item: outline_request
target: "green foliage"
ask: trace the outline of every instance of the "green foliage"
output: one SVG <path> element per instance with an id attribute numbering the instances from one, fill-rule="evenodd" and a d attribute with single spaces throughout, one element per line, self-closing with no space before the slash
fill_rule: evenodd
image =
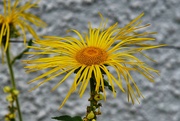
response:
<path id="1" fill-rule="evenodd" d="M 104 86 L 108 87 L 109 90 L 113 91 L 112 87 L 113 86 L 109 85 L 108 81 L 104 79 Z"/>
<path id="2" fill-rule="evenodd" d="M 83 121 L 81 117 L 80 116 L 76 116 L 72 117 L 68 115 L 62 115 L 64 116 L 52 117 L 52 119 L 53 119 L 61 121 Z"/>

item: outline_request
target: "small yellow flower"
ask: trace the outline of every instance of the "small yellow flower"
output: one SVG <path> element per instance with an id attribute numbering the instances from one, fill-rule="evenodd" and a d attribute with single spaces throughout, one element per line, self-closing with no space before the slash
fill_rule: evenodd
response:
<path id="1" fill-rule="evenodd" d="M 9 93 L 11 90 L 12 89 L 8 86 L 5 86 L 3 89 L 3 90 L 5 93 Z"/>
<path id="2" fill-rule="evenodd" d="M 54 56 L 48 57 L 42 57 L 30 60 L 25 60 L 24 62 L 29 65 L 24 68 L 28 68 L 27 72 L 35 72 L 40 70 L 49 69 L 48 71 L 37 77 L 29 82 L 30 83 L 35 82 L 45 77 L 48 77 L 45 79 L 32 89 L 33 90 L 37 88 L 41 85 L 60 75 L 62 76 L 65 75 L 55 86 L 52 90 L 54 90 L 62 84 L 68 77 L 74 73 L 77 73 L 71 87 L 60 107 L 61 108 L 67 100 L 71 94 L 75 91 L 77 87 L 80 87 L 79 92 L 80 98 L 83 95 L 92 76 L 92 74 L 96 81 L 95 92 L 103 91 L 104 99 L 106 99 L 105 82 L 104 77 L 112 88 L 113 95 L 116 97 L 115 84 L 119 87 L 122 92 L 126 92 L 128 96 L 128 101 L 130 98 L 133 104 L 134 102 L 134 97 L 138 100 L 137 96 L 142 96 L 142 95 L 133 78 L 130 73 L 131 71 L 137 72 L 152 82 L 154 81 L 153 77 L 151 73 L 152 72 L 158 73 L 158 71 L 148 66 L 147 64 L 136 57 L 137 54 L 141 54 L 149 59 L 151 59 L 141 52 L 144 50 L 152 49 L 162 46 L 160 45 L 152 45 L 145 42 L 151 41 L 156 39 L 147 36 L 156 33 L 154 32 L 138 32 L 139 29 L 144 28 L 150 25 L 139 26 L 143 22 L 139 19 L 144 15 L 144 12 L 124 27 L 119 28 L 117 23 L 114 24 L 107 28 L 106 29 L 107 22 L 100 13 L 102 20 L 98 28 L 93 28 L 89 22 L 89 31 L 82 36 L 77 30 L 71 30 L 78 35 L 79 38 L 69 37 L 61 37 L 49 36 L 44 39 L 46 40 L 37 40 L 34 42 L 36 45 L 29 47 L 37 51 L 32 52 L 28 52 L 27 54 L 40 55 L 51 54 Z M 123 80 L 127 86 L 127 90 L 123 86 Z M 111 69 L 111 71 L 108 70 Z"/>
<path id="3" fill-rule="evenodd" d="M 30 25 L 29 23 L 31 23 L 37 26 L 41 27 L 45 27 L 47 25 L 43 21 L 34 15 L 30 13 L 26 13 L 25 11 L 33 7 L 36 7 L 39 0 L 38 1 L 34 3 L 30 3 L 31 1 L 26 2 L 23 6 L 19 6 L 19 4 L 20 0 L 15 0 L 14 4 L 15 5 L 11 6 L 11 0 L 4 0 L 4 13 L 2 16 L 0 13 L 0 47 L 3 46 L 4 46 L 4 51 L 6 51 L 9 44 L 9 40 L 12 33 L 16 31 L 20 32 L 19 31 L 20 28 L 24 36 L 24 44 L 26 41 L 26 31 L 29 31 L 33 36 L 33 37 L 37 39 L 38 37 L 36 33 Z M 5 41 L 3 40 L 4 38 L 5 40 Z"/>

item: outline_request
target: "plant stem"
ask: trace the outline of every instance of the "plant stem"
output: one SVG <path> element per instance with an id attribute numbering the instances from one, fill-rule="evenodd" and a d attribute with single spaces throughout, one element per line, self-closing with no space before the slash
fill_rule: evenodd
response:
<path id="1" fill-rule="evenodd" d="M 92 77 L 90 80 L 90 94 L 92 98 L 95 93 L 95 88 L 94 79 Z M 94 99 L 90 100 L 90 106 L 93 107 L 93 100 Z"/>
<path id="2" fill-rule="evenodd" d="M 15 89 L 16 89 L 16 85 L 15 81 L 14 74 L 11 62 L 9 48 L 9 46 L 6 51 L 6 57 L 8 65 L 10 75 L 11 79 L 12 88 Z M 19 103 L 18 99 L 18 95 L 16 99 L 16 104 L 18 112 L 19 117 L 19 121 L 23 121 L 22 118 L 22 116 Z"/>
<path id="3" fill-rule="evenodd" d="M 96 113 L 97 101 L 95 100 L 94 99 L 95 94 L 96 96 L 95 85 L 96 87 L 95 80 L 93 77 L 90 79 L 90 96 L 89 100 L 90 102 L 90 106 L 87 106 L 87 115 L 86 115 L 88 120 L 86 121 L 92 121 L 92 119 L 96 119 Z M 93 112 L 94 116 L 90 118 L 89 116 L 91 113 L 91 116 Z"/>

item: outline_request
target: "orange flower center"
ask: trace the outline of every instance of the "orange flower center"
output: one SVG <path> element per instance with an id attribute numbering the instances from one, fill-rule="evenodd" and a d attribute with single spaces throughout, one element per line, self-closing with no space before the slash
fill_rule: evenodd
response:
<path id="1" fill-rule="evenodd" d="M 102 63 L 103 62 L 106 60 L 108 55 L 107 52 L 99 48 L 95 47 L 88 47 L 83 49 L 78 52 L 77 53 L 75 57 L 78 62 L 82 64 L 88 65 L 89 66 Z"/>

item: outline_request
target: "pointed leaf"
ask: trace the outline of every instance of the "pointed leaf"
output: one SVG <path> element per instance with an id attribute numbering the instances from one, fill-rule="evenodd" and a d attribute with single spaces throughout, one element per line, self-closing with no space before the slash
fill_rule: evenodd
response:
<path id="1" fill-rule="evenodd" d="M 71 119 L 73 119 L 73 121 L 83 121 L 81 117 L 79 116 L 75 116 Z"/>
<path id="2" fill-rule="evenodd" d="M 81 117 L 80 116 L 76 116 L 72 117 L 68 115 L 64 115 L 62 116 L 52 117 L 52 119 L 55 119 L 61 121 L 83 121 Z"/>
<path id="3" fill-rule="evenodd" d="M 54 119 L 64 121 L 73 121 L 71 116 L 67 115 L 62 115 L 64 116 L 52 117 L 52 119 Z"/>
<path id="4" fill-rule="evenodd" d="M 108 80 L 107 82 L 104 78 L 104 86 L 108 87 L 109 90 L 113 91 L 112 87 L 113 86 L 109 85 Z"/>

